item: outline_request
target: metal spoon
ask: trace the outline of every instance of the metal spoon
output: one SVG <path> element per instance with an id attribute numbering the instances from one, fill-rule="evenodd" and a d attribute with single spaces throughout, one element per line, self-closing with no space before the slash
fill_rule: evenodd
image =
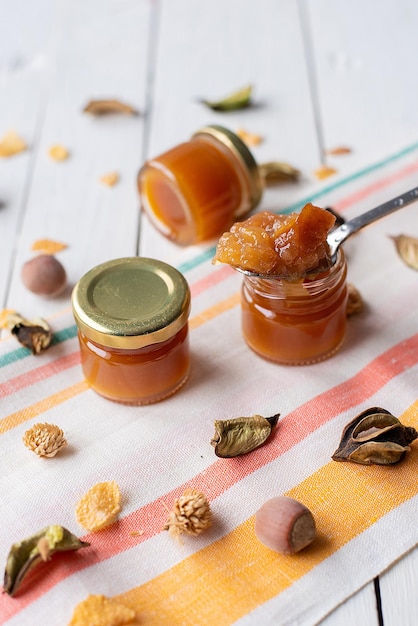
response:
<path id="1" fill-rule="evenodd" d="M 346 222 L 329 232 L 327 239 L 331 262 L 327 269 L 335 264 L 339 247 L 344 242 L 352 235 L 372 223 L 418 200 L 418 186 L 411 190 L 392 199 L 350 220 Z M 290 275 L 262 274 L 235 267 L 240 272 L 248 276 L 268 279 L 275 278 L 288 279 Z M 306 274 L 318 273 L 318 268 L 309 272 Z"/>

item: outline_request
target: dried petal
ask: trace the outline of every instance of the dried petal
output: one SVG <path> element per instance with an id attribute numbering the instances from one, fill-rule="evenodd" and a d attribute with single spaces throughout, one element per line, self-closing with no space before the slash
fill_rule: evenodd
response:
<path id="1" fill-rule="evenodd" d="M 89 101 L 82 111 L 98 116 L 111 114 L 139 115 L 138 111 L 132 106 L 117 99 L 98 99 Z"/>
<path id="2" fill-rule="evenodd" d="M 203 493 L 194 489 L 188 489 L 175 501 L 173 510 L 169 515 L 167 522 L 164 527 L 164 530 L 168 530 L 171 536 L 178 538 L 180 534 L 184 533 L 196 536 L 200 534 L 210 527 L 212 523 L 212 517 L 209 502 Z"/>
<path id="3" fill-rule="evenodd" d="M 413 427 L 406 427 L 388 411 L 379 407 L 373 407 L 362 412 L 344 428 L 339 446 L 332 456 L 334 461 L 351 461 L 363 464 L 373 464 L 387 465 L 399 462 L 410 449 L 409 445 L 418 437 L 418 433 Z"/>
<path id="4" fill-rule="evenodd" d="M 267 440 L 280 415 L 278 414 L 270 418 L 265 418 L 259 415 L 255 415 L 251 417 L 242 417 L 225 420 L 215 420 L 214 424 L 215 428 L 215 433 L 211 443 L 215 448 L 215 453 L 218 457 L 229 458 L 245 454 L 261 446 Z"/>
<path id="5" fill-rule="evenodd" d="M 96 483 L 80 500 L 76 507 L 76 517 L 81 526 L 89 531 L 94 532 L 102 529 L 113 523 L 121 510 L 121 495 L 119 487 L 115 481 Z"/>
<path id="6" fill-rule="evenodd" d="M 241 128 L 236 131 L 237 136 L 241 138 L 241 139 L 246 145 L 250 146 L 254 146 L 258 145 L 263 141 L 263 137 L 262 136 L 248 131 L 243 128 Z"/>
<path id="7" fill-rule="evenodd" d="M 54 457 L 67 443 L 62 430 L 56 425 L 45 423 L 38 423 L 24 433 L 23 440 L 24 445 L 39 456 Z"/>
<path id="8" fill-rule="evenodd" d="M 329 150 L 328 149 L 327 154 L 335 156 L 343 155 L 348 154 L 352 152 L 351 148 L 350 148 L 346 146 L 338 146 Z"/>
<path id="9" fill-rule="evenodd" d="M 123 626 L 131 623 L 136 615 L 134 610 L 125 606 L 117 601 L 102 595 L 89 595 L 86 599 L 79 603 L 75 608 L 70 622 L 67 626 Z"/>
<path id="10" fill-rule="evenodd" d="M 61 145 L 56 144 L 56 145 L 51 146 L 48 151 L 48 156 L 55 161 L 62 161 L 66 160 L 69 156 L 69 152 L 68 149 Z"/>
<path id="11" fill-rule="evenodd" d="M 228 111 L 240 109 L 248 107 L 251 102 L 252 90 L 252 86 L 250 85 L 234 92 L 221 100 L 213 101 L 202 99 L 201 102 L 213 110 L 218 111 Z"/>
<path id="12" fill-rule="evenodd" d="M 111 172 L 100 177 L 99 182 L 100 182 L 105 185 L 110 187 L 116 185 L 119 180 L 119 176 L 118 172 Z"/>
<path id="13" fill-rule="evenodd" d="M 265 162 L 259 166 L 260 175 L 267 185 L 285 182 L 296 182 L 300 176 L 300 171 L 288 163 L 277 161 Z"/>
<path id="14" fill-rule="evenodd" d="M 44 254 L 48 254 L 53 255 L 67 248 L 67 244 L 53 240 L 45 238 L 34 241 L 31 247 L 31 250 L 43 253 Z"/>
<path id="15" fill-rule="evenodd" d="M 394 241 L 398 254 L 403 262 L 409 267 L 415 270 L 418 270 L 418 238 L 411 237 L 406 235 L 401 235 L 397 236 L 393 236 L 390 238 Z"/>
<path id="16" fill-rule="evenodd" d="M 14 131 L 10 131 L 4 136 L 0 142 L 0 158 L 3 157 L 3 158 L 13 156 L 19 153 L 27 150 L 27 146 L 21 137 Z"/>
<path id="17" fill-rule="evenodd" d="M 314 173 L 316 177 L 318 180 L 322 180 L 336 174 L 337 170 L 334 168 L 326 166 L 321 166 L 321 167 L 317 169 Z"/>
<path id="18" fill-rule="evenodd" d="M 4 591 L 12 596 L 16 593 L 22 581 L 27 573 L 40 562 L 49 560 L 55 552 L 72 551 L 89 546 L 90 544 L 80 540 L 64 527 L 57 525 L 51 525 L 18 543 L 13 544 L 11 548 L 7 559 L 4 577 Z"/>
<path id="19" fill-rule="evenodd" d="M 347 283 L 347 288 L 348 296 L 346 309 L 346 313 L 347 317 L 357 314 L 363 311 L 364 307 L 364 303 L 361 295 L 357 288 L 351 283 Z"/>

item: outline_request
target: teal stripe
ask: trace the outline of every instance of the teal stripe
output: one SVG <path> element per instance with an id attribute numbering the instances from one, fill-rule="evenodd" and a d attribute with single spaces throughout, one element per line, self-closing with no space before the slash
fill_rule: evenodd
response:
<path id="1" fill-rule="evenodd" d="M 0 356 L 0 367 L 7 366 L 26 357 L 32 355 L 29 349 L 22 347 Z M 77 327 L 74 325 L 63 329 L 54 333 L 52 340 L 51 345 L 56 345 L 61 343 L 76 336 L 77 332 Z"/>
<path id="2" fill-rule="evenodd" d="M 303 207 L 304 205 L 345 185 L 384 167 L 417 150 L 418 150 L 418 142 L 417 142 L 384 159 L 364 168 L 329 185 L 324 187 L 301 200 L 280 210 L 280 212 L 285 214 L 290 213 Z M 190 271 L 209 259 L 213 258 L 217 248 L 214 246 L 194 258 L 178 266 L 179 271 L 184 272 Z"/>

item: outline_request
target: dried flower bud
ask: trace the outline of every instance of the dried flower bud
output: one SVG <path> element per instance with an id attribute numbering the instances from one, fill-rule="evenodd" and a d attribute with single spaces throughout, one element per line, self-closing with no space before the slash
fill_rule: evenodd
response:
<path id="1" fill-rule="evenodd" d="M 67 443 L 62 430 L 56 425 L 45 423 L 38 423 L 24 433 L 23 440 L 24 445 L 39 456 L 54 457 Z"/>
<path id="2" fill-rule="evenodd" d="M 215 448 L 215 453 L 218 457 L 229 458 L 245 454 L 259 447 L 266 441 L 279 418 L 279 413 L 269 418 L 265 418 L 259 415 L 255 415 L 251 417 L 242 417 L 226 420 L 216 420 L 214 423 L 215 429 L 215 433 L 211 443 Z"/>
<path id="3" fill-rule="evenodd" d="M 180 534 L 184 533 L 196 536 L 200 534 L 210 527 L 212 523 L 212 517 L 209 503 L 204 494 L 194 489 L 188 489 L 175 501 L 173 510 L 169 515 L 168 519 L 163 529 L 168 531 L 171 536 L 178 538 Z"/>
<path id="4" fill-rule="evenodd" d="M 409 444 L 418 437 L 418 433 L 413 427 L 405 427 L 399 420 L 386 410 L 379 407 L 373 407 L 362 412 L 344 428 L 339 446 L 332 456 L 334 461 L 350 461 L 361 464 L 368 465 L 372 464 L 387 465 L 398 463 L 404 458 L 406 452 L 410 450 Z"/>
<path id="5" fill-rule="evenodd" d="M 11 596 L 15 595 L 22 581 L 30 569 L 42 561 L 48 561 L 55 552 L 72 551 L 91 545 L 79 539 L 64 527 L 57 525 L 50 525 L 33 535 L 19 542 L 12 545 L 7 559 L 4 577 L 4 591 Z"/>
<path id="6" fill-rule="evenodd" d="M 347 317 L 360 313 L 364 308 L 364 303 L 361 295 L 357 288 L 351 283 L 347 283 L 348 301 L 347 299 L 346 313 Z"/>

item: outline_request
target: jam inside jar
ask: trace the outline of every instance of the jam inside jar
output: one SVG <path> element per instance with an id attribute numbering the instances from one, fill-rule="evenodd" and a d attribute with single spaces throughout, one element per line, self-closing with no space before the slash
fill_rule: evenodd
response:
<path id="1" fill-rule="evenodd" d="M 99 394 L 109 399 L 123 403 L 140 405 L 159 401 L 173 394 L 184 384 L 188 377 L 190 368 L 188 321 L 190 310 L 190 292 L 187 282 L 180 272 L 166 263 L 153 259 L 138 257 L 128 257 L 103 263 L 86 273 L 75 286 L 72 297 L 73 311 L 78 330 L 82 369 L 88 384 Z"/>
<path id="2" fill-rule="evenodd" d="M 234 221 L 247 213 L 259 203 L 262 191 L 262 185 L 258 167 L 251 153 L 239 137 L 227 129 L 217 126 L 208 126 L 195 133 L 191 139 L 146 162 L 138 174 L 138 187 L 142 206 L 156 228 L 165 236 L 180 245 L 190 245 L 213 239 L 229 228 Z"/>
<path id="3" fill-rule="evenodd" d="M 259 278 L 251 276 L 244 276 L 241 297 L 242 333 L 245 340 L 251 349 L 264 358 L 286 365 L 306 365 L 321 361 L 333 355 L 340 347 L 345 337 L 347 296 L 346 278 L 347 270 L 344 254 L 340 248 L 336 264 L 329 270 L 311 279 L 305 279 L 298 282 L 291 282 L 276 278 Z"/>

